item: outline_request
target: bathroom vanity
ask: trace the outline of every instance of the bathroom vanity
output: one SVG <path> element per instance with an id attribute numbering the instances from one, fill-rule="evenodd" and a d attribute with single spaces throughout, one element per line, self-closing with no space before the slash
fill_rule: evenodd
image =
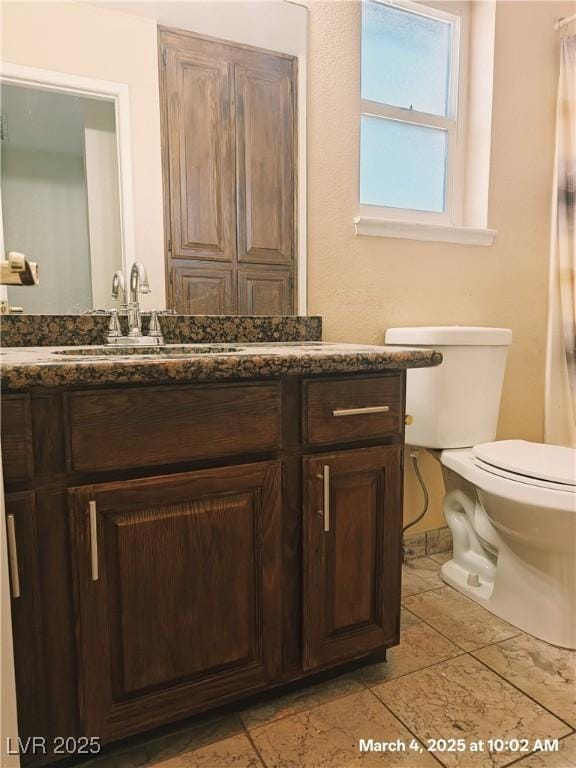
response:
<path id="1" fill-rule="evenodd" d="M 23 347 L 3 350 L 2 443 L 8 529 L 20 736 L 97 736 L 106 744 L 386 649 L 399 641 L 405 368 L 437 365 L 442 358 L 434 351 L 298 342 L 286 344 L 179 345 L 141 354 L 101 347 Z M 27 763 L 55 760 L 48 754 L 23 759 Z"/>

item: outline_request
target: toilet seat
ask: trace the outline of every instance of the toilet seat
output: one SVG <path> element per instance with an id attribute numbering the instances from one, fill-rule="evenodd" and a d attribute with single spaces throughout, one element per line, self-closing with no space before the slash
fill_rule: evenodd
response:
<path id="1" fill-rule="evenodd" d="M 560 446 L 535 443 L 521 440 L 505 440 L 476 445 L 472 450 L 475 465 L 481 469 L 504 478 L 525 484 L 553 490 L 559 490 L 576 494 L 576 450 Z"/>

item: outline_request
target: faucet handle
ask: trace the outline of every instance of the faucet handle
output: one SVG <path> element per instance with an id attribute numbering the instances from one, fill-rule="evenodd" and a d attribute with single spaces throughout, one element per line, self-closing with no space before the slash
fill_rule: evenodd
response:
<path id="1" fill-rule="evenodd" d="M 161 329 L 157 310 L 151 310 L 149 329 L 148 334 L 150 337 L 162 339 L 162 333 Z"/>
<path id="2" fill-rule="evenodd" d="M 108 331 L 108 339 L 114 339 L 122 336 L 122 333 L 119 320 L 118 312 L 115 308 L 110 311 L 110 317 Z"/>

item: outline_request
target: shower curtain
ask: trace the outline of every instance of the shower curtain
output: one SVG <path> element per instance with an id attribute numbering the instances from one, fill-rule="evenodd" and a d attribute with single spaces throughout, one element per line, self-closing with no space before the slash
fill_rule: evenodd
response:
<path id="1" fill-rule="evenodd" d="M 561 57 L 557 109 L 556 147 L 553 192 L 550 270 L 546 373 L 545 412 L 545 442 L 576 447 L 576 221 L 576 34 L 561 38 Z"/>

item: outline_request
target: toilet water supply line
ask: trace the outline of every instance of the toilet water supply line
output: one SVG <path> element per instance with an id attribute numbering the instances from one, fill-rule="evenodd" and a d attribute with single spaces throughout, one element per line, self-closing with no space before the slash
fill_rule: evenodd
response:
<path id="1" fill-rule="evenodd" d="M 410 450 L 410 455 L 416 476 L 423 493 L 423 508 L 420 514 L 415 519 L 404 526 L 402 530 L 403 535 L 411 527 L 418 523 L 425 515 L 428 509 L 429 503 L 429 494 L 424 480 L 418 463 L 419 451 L 415 449 Z"/>

